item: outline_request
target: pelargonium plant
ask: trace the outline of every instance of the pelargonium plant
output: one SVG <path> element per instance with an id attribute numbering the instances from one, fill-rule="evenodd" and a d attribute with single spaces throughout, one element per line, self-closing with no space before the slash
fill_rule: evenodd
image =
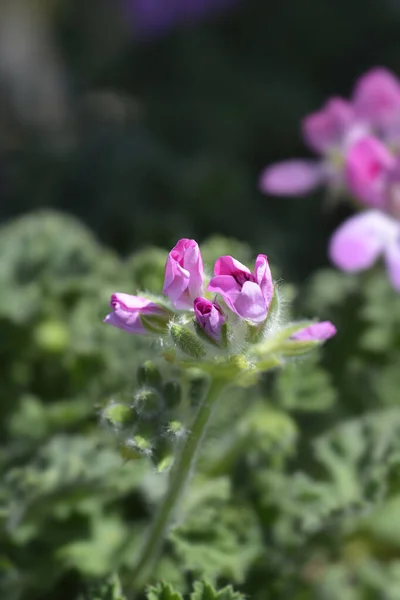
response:
<path id="1" fill-rule="evenodd" d="M 400 292 L 400 81 L 385 68 L 375 68 L 366 73 L 357 81 L 350 101 L 337 97 L 329 99 L 321 110 L 305 117 L 302 124 L 303 136 L 309 147 L 320 155 L 319 160 L 290 160 L 267 167 L 260 177 L 260 188 L 263 192 L 278 196 L 288 195 L 301 196 L 324 184 L 332 191 L 344 192 L 355 201 L 356 209 L 367 209 L 365 214 L 353 217 L 342 225 L 333 236 L 329 251 L 332 262 L 343 270 L 351 272 L 369 268 L 380 256 L 384 257 L 392 285 Z"/>
<path id="2" fill-rule="evenodd" d="M 156 298 L 143 293 L 137 296 L 115 292 L 111 298 L 112 312 L 106 316 L 105 322 L 130 334 L 147 336 L 179 379 L 164 381 L 157 367 L 150 360 L 140 368 L 138 375 L 139 388 L 129 404 L 111 402 L 104 410 L 103 418 L 123 433 L 128 431 L 129 437 L 123 440 L 121 451 L 126 459 L 144 456 L 154 457 L 157 469 L 169 471 L 169 485 L 136 565 L 135 578 L 137 586 L 145 582 L 176 511 L 178 503 L 194 469 L 198 453 L 216 404 L 227 388 L 251 386 L 259 375 L 317 347 L 337 332 L 331 322 L 284 322 L 280 290 L 272 278 L 267 258 L 263 253 L 257 256 L 253 271 L 231 256 L 222 256 L 216 260 L 212 277 L 206 277 L 199 245 L 193 240 L 181 238 L 168 255 L 162 296 Z M 195 368 L 203 374 L 206 384 L 196 389 L 194 401 L 195 413 L 190 424 L 184 423 L 182 406 L 189 406 L 183 397 L 185 373 Z M 153 432 L 149 435 L 141 434 L 142 430 Z"/>

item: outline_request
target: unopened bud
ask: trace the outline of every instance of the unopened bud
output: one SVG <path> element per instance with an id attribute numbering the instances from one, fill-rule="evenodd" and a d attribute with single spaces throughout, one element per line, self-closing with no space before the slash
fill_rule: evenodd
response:
<path id="1" fill-rule="evenodd" d="M 155 364 L 151 361 L 147 361 L 138 367 L 137 374 L 137 379 L 140 386 L 148 386 L 156 388 L 160 387 L 162 383 L 162 378 L 160 373 L 158 369 Z"/>
<path id="2" fill-rule="evenodd" d="M 130 439 L 123 442 L 120 447 L 120 453 L 122 457 L 125 461 L 136 460 L 146 457 L 151 455 L 152 451 L 152 447 L 150 442 L 145 438 L 141 436 L 137 435 Z"/>
<path id="3" fill-rule="evenodd" d="M 163 394 L 168 407 L 173 408 L 177 406 L 181 403 L 182 397 L 182 389 L 180 383 L 176 381 L 172 380 L 166 382 L 163 389 Z"/>
<path id="4" fill-rule="evenodd" d="M 140 313 L 140 320 L 142 325 L 148 332 L 158 334 L 168 334 L 168 324 L 171 318 L 171 314 L 168 310 L 160 314 L 148 314 Z"/>
<path id="5" fill-rule="evenodd" d="M 298 341 L 293 339 L 293 340 L 286 341 L 281 343 L 278 348 L 278 352 L 285 357 L 291 357 L 300 356 L 306 354 L 320 345 L 317 341 Z"/>
<path id="6" fill-rule="evenodd" d="M 198 360 L 202 358 L 206 355 L 205 347 L 199 338 L 191 331 L 187 328 L 176 323 L 170 323 L 169 330 L 172 338 L 177 348 L 190 357 Z"/>
<path id="7" fill-rule="evenodd" d="M 145 419 L 150 419 L 156 415 L 162 410 L 163 406 L 163 400 L 160 394 L 153 388 L 140 388 L 136 393 L 134 397 L 134 406 L 137 411 L 139 415 Z"/>
<path id="8" fill-rule="evenodd" d="M 183 423 L 179 421 L 175 420 L 170 422 L 169 421 L 167 428 L 167 434 L 168 434 L 170 438 L 177 439 L 181 439 L 186 436 L 187 432 L 187 430 Z"/>
<path id="9" fill-rule="evenodd" d="M 135 413 L 131 406 L 122 403 L 112 402 L 105 408 L 102 414 L 102 418 L 108 423 L 112 426 L 119 428 L 123 428 L 133 424 L 135 420 Z"/>
<path id="10" fill-rule="evenodd" d="M 167 456 L 166 456 L 159 461 L 156 466 L 157 473 L 161 473 L 169 471 L 173 464 L 174 460 L 174 456 L 172 454 Z"/>

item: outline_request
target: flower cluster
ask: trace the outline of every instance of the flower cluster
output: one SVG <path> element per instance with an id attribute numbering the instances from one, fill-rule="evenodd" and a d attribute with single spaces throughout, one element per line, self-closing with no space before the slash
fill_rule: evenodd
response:
<path id="1" fill-rule="evenodd" d="M 261 359 L 266 353 L 293 356 L 308 350 L 334 335 L 336 330 L 330 322 L 300 324 L 283 327 L 279 324 L 278 292 L 272 278 L 267 258 L 263 253 L 257 256 L 253 272 L 231 256 L 222 256 L 215 262 L 214 273 L 207 283 L 201 253 L 198 245 L 194 240 L 180 239 L 167 257 L 163 293 L 169 300 L 155 301 L 144 296 L 133 296 L 123 293 L 114 293 L 111 298 L 112 312 L 106 316 L 105 322 L 133 334 L 156 334 L 169 337 L 178 351 L 191 358 L 206 360 L 211 347 L 214 358 L 216 352 L 231 357 L 242 352 L 246 345 L 253 347 L 253 358 Z"/>
<path id="2" fill-rule="evenodd" d="M 327 185 L 330 190 L 347 192 L 365 212 L 350 219 L 334 234 L 330 247 L 330 257 L 336 266 L 350 272 L 369 268 L 381 255 L 385 259 L 390 280 L 396 289 L 400 289 L 400 81 L 385 68 L 375 68 L 365 74 L 357 81 L 350 101 L 337 97 L 329 99 L 322 109 L 306 117 L 302 124 L 303 136 L 309 147 L 320 155 L 319 160 L 289 160 L 266 168 L 260 178 L 260 189 L 268 194 L 301 196 L 321 185 Z"/>

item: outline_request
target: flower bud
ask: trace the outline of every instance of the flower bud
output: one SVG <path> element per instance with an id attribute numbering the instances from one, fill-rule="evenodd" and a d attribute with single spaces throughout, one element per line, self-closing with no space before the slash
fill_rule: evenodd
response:
<path id="1" fill-rule="evenodd" d="M 204 333 L 208 341 L 212 341 L 218 344 L 222 342 L 223 335 L 222 334 L 222 330 L 225 323 L 225 318 L 219 305 L 205 298 L 197 297 L 194 302 L 194 309 L 196 321 L 200 333 Z"/>
<path id="2" fill-rule="evenodd" d="M 161 386 L 162 382 L 162 378 L 160 373 L 157 367 L 152 361 L 148 360 L 139 366 L 137 372 L 137 379 L 140 386 L 147 386 L 157 388 Z"/>
<path id="3" fill-rule="evenodd" d="M 143 327 L 147 332 L 162 335 L 168 334 L 168 324 L 172 314 L 167 311 L 162 314 L 150 314 L 140 313 L 140 321 Z"/>
<path id="4" fill-rule="evenodd" d="M 283 338 L 278 347 L 278 350 L 280 354 L 287 357 L 303 355 L 312 350 L 319 345 L 336 334 L 336 329 L 334 325 L 328 321 L 310 324 L 305 327 L 301 327 L 301 324 L 295 324 L 286 329 L 287 332 L 291 332 L 290 337 Z"/>
<path id="5" fill-rule="evenodd" d="M 158 473 L 164 473 L 170 470 L 174 462 L 174 455 L 172 454 L 166 456 L 159 461 L 156 466 L 156 469 Z"/>
<path id="6" fill-rule="evenodd" d="M 206 355 L 205 347 L 204 346 L 198 337 L 187 328 L 176 323 L 171 323 L 169 327 L 170 334 L 177 348 L 190 357 L 199 360 Z"/>
<path id="7" fill-rule="evenodd" d="M 194 299 L 203 293 L 203 280 L 204 272 L 202 258 L 198 244 L 193 240 L 184 238 L 178 241 L 176 245 L 171 251 L 168 256 L 165 269 L 165 278 L 163 291 L 170 299 L 174 307 L 180 310 L 188 310 L 192 309 Z"/>
<path id="8" fill-rule="evenodd" d="M 177 420 L 174 420 L 169 422 L 166 430 L 169 437 L 176 440 L 181 439 L 185 437 L 187 433 L 187 430 L 183 423 Z"/>
<path id="9" fill-rule="evenodd" d="M 163 389 L 163 393 L 166 403 L 169 408 L 173 408 L 177 406 L 181 403 L 182 397 L 182 389 L 180 383 L 177 381 L 172 380 L 166 382 Z"/>
<path id="10" fill-rule="evenodd" d="M 159 414 L 163 407 L 163 401 L 161 395 L 153 388 L 140 388 L 136 393 L 134 397 L 134 406 L 137 412 L 142 418 L 146 419 L 150 419 L 156 415 Z"/>
<path id="11" fill-rule="evenodd" d="M 166 332 L 167 328 L 167 324 L 171 313 L 162 306 L 155 303 L 144 297 L 130 295 L 123 293 L 114 293 L 111 298 L 111 306 L 114 311 L 105 317 L 104 321 L 109 324 L 133 334 L 146 334 L 147 332 L 158 333 Z"/>
<path id="12" fill-rule="evenodd" d="M 136 460 L 146 457 L 151 455 L 152 451 L 152 447 L 150 442 L 145 438 L 139 435 L 137 435 L 132 438 L 124 441 L 120 447 L 120 453 L 122 457 L 125 461 Z"/>
<path id="13" fill-rule="evenodd" d="M 133 424 L 135 420 L 135 413 L 131 406 L 122 403 L 112 402 L 105 408 L 102 414 L 102 418 L 110 425 L 119 429 L 127 427 Z"/>
<path id="14" fill-rule="evenodd" d="M 332 337 L 336 334 L 336 328 L 331 322 L 327 321 L 322 321 L 324 322 L 314 323 L 307 327 L 301 329 L 292 335 L 292 339 L 306 342 L 311 341 L 318 342 L 322 342 Z"/>

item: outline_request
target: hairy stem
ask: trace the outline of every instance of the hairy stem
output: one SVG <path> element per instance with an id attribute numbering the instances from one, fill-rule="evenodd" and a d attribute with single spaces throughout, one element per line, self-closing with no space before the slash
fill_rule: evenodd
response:
<path id="1" fill-rule="evenodd" d="M 147 581 L 150 571 L 157 559 L 163 542 L 180 499 L 194 469 L 198 453 L 205 435 L 213 409 L 219 397 L 222 390 L 226 385 L 225 381 L 214 378 L 211 382 L 207 393 L 199 406 L 189 435 L 181 448 L 180 452 L 170 474 L 168 488 L 156 515 L 138 561 L 134 568 L 133 577 L 135 589 L 142 587 Z"/>

